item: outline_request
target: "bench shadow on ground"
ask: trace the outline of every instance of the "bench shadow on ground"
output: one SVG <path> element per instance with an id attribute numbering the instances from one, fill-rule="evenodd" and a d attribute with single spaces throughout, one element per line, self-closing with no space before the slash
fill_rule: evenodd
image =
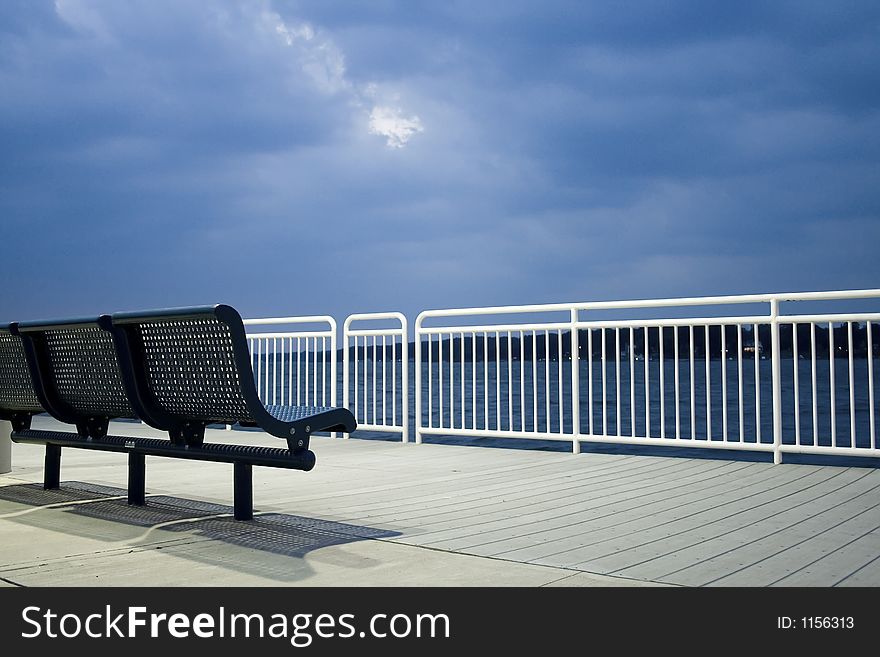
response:
<path id="1" fill-rule="evenodd" d="M 59 489 L 46 490 L 39 484 L 19 484 L 0 487 L 0 500 L 25 506 L 24 510 L 0 513 L 0 520 L 11 521 L 42 529 L 111 542 L 123 543 L 124 548 L 161 549 L 164 553 L 233 571 L 284 582 L 299 581 L 314 573 L 304 558 L 310 552 L 327 547 L 398 536 L 395 531 L 275 512 L 261 513 L 258 508 L 252 521 L 235 521 L 232 506 L 162 495 L 148 496 L 146 506 L 128 506 L 124 489 L 67 480 Z M 336 565 L 363 567 L 371 565 L 361 557 L 346 565 L 336 557 Z"/>

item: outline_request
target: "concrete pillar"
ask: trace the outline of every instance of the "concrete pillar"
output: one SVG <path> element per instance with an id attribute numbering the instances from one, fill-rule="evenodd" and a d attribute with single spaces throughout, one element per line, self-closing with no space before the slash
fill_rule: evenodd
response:
<path id="1" fill-rule="evenodd" d="M 11 453 L 12 442 L 10 436 L 12 430 L 12 426 L 10 422 L 0 420 L 0 474 L 6 473 L 10 472 L 12 468 Z"/>

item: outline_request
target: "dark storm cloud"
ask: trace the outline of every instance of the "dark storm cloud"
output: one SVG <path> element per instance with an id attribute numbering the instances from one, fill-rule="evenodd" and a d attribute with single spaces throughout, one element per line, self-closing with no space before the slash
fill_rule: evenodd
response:
<path id="1" fill-rule="evenodd" d="M 91 2 L 67 0 L 57 3 L 4 3 L 0 9 L 0 144 L 0 206 L 9 265 L 2 276 L 4 315 L 51 315 L 82 310 L 226 301 L 256 315 L 399 309 L 411 314 L 428 307 L 877 286 L 880 269 L 871 247 L 880 237 L 880 11 L 874 3 L 534 2 Z"/>

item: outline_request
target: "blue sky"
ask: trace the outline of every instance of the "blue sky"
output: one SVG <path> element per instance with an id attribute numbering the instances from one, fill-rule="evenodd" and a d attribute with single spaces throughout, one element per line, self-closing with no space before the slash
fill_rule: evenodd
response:
<path id="1" fill-rule="evenodd" d="M 0 10 L 0 210 L 4 263 L 0 277 L 0 321 L 225 302 L 251 317 L 398 310 L 412 317 L 425 308 L 880 287 L 880 4 L 873 2 L 593 2 L 241 1 L 1 0 Z"/>

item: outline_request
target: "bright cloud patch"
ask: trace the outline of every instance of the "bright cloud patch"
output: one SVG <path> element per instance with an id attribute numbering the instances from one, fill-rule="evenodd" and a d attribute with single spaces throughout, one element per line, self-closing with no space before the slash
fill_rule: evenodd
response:
<path id="1" fill-rule="evenodd" d="M 403 148 L 414 134 L 423 132 L 424 128 L 418 116 L 403 117 L 399 108 L 393 108 L 385 106 L 376 106 L 371 110 L 369 128 L 370 133 L 386 137 L 386 145 L 391 148 Z"/>

